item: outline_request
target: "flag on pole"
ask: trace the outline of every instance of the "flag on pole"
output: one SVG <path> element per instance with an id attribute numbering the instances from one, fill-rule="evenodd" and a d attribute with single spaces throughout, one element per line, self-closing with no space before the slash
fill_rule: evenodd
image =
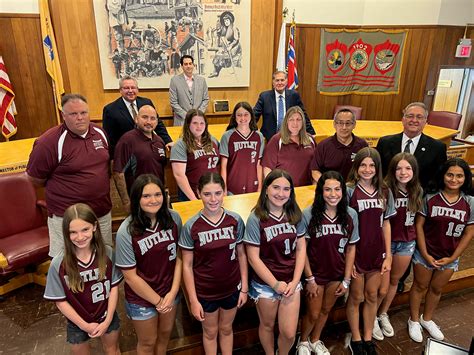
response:
<path id="1" fill-rule="evenodd" d="M 46 69 L 52 80 L 54 97 L 55 96 L 56 109 L 61 110 L 61 95 L 65 92 L 63 83 L 63 79 L 57 50 L 56 43 L 49 10 L 48 0 L 39 0 L 40 17 L 42 37 L 44 57 L 45 57 Z"/>
<path id="2" fill-rule="evenodd" d="M 14 99 L 15 95 L 8 75 L 2 58 L 0 55 L 0 122 L 3 135 L 7 140 L 17 132 L 17 128 L 16 121 L 14 117 L 17 113 L 15 108 Z"/>
<path id="3" fill-rule="evenodd" d="M 298 83 L 297 66 L 295 48 L 295 36 L 296 24 L 293 20 L 290 27 L 290 32 L 288 46 L 288 52 L 286 64 L 287 66 L 288 82 L 287 87 L 290 89 L 298 89 Z"/>
<path id="4" fill-rule="evenodd" d="M 286 35 L 286 23 L 282 22 L 280 33 L 279 43 L 277 55 L 276 69 L 280 71 L 286 71 L 286 57 L 285 53 Z"/>

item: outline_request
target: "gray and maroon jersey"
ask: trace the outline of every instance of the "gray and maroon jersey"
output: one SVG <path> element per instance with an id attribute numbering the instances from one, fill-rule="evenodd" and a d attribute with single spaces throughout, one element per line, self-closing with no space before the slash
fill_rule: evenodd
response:
<path id="1" fill-rule="evenodd" d="M 107 259 L 105 278 L 98 281 L 99 275 L 98 261 L 94 252 L 89 263 L 78 262 L 78 270 L 84 283 L 84 291 L 75 293 L 70 290 L 68 284 L 68 277 L 65 272 L 63 264 L 63 252 L 53 258 L 47 276 L 47 281 L 44 296 L 45 299 L 57 302 L 62 301 L 67 301 L 83 320 L 88 323 L 96 322 L 101 323 L 105 318 L 107 314 L 108 300 L 111 288 L 117 286 L 121 281 L 123 277 L 118 269 L 114 266 L 114 255 L 112 249 L 106 245 Z"/>
<path id="2" fill-rule="evenodd" d="M 327 138 L 320 142 L 317 146 L 315 153 L 311 162 L 311 170 L 316 170 L 322 173 L 329 171 L 339 171 L 345 180 L 346 180 L 352 166 L 355 155 L 361 149 L 368 146 L 367 142 L 363 139 L 352 134 L 353 139 L 350 144 L 346 145 L 343 144 L 338 141 L 336 135 Z"/>
<path id="3" fill-rule="evenodd" d="M 200 212 L 188 220 L 184 226 L 179 239 L 179 246 L 184 249 L 193 251 L 193 268 L 195 287 L 198 298 L 208 300 L 218 300 L 226 298 L 240 288 L 241 280 L 240 270 L 237 252 L 237 244 L 242 242 L 245 227 L 241 218 L 238 214 L 224 209 L 222 216 L 217 223 L 212 223 Z"/>
<path id="4" fill-rule="evenodd" d="M 261 165 L 271 169 L 282 169 L 288 172 L 292 177 L 294 186 L 306 186 L 312 184 L 311 170 L 310 166 L 316 147 L 316 143 L 311 136 L 311 143 L 305 146 L 291 142 L 288 144 L 282 144 L 280 133 L 276 133 L 270 140 L 265 147 L 264 154 Z"/>
<path id="5" fill-rule="evenodd" d="M 302 220 L 296 225 L 291 225 L 288 220 L 285 214 L 279 217 L 269 214 L 269 218 L 265 221 L 260 220 L 253 211 L 249 216 L 246 225 L 246 232 L 244 238 L 244 242 L 250 245 L 259 247 L 259 254 L 260 258 L 277 280 L 289 283 L 293 278 L 296 260 L 296 251 L 297 239 L 303 237 L 305 233 L 304 224 Z M 264 283 L 254 271 L 252 278 L 259 283 Z"/>
<path id="6" fill-rule="evenodd" d="M 461 192 L 459 199 L 453 203 L 449 203 L 443 195 L 441 191 L 437 193 L 425 196 L 422 209 L 419 213 L 425 217 L 424 230 L 426 246 L 428 254 L 437 259 L 451 256 L 459 244 L 466 226 L 474 223 L 474 198 Z"/>
<path id="7" fill-rule="evenodd" d="M 263 156 L 264 142 L 263 135 L 258 131 L 253 131 L 245 138 L 237 129 L 232 129 L 225 132 L 221 138 L 220 147 L 220 155 L 228 159 L 227 166 L 227 190 L 234 194 L 241 194 L 245 193 L 256 192 L 258 188 L 257 166 L 259 161 Z"/>
<path id="8" fill-rule="evenodd" d="M 164 140 L 154 132 L 151 139 L 144 135 L 139 129 L 135 128 L 122 136 L 119 140 L 115 148 L 114 159 L 114 166 L 113 168 L 115 172 L 124 173 L 128 191 L 137 177 L 142 174 L 155 174 L 164 184 L 164 170 L 166 163 L 166 149 Z"/>
<path id="9" fill-rule="evenodd" d="M 306 231 L 307 245 L 307 256 L 310 264 L 311 270 L 317 284 L 324 285 L 332 281 L 340 281 L 344 278 L 345 268 L 345 255 L 347 243 L 354 244 L 359 241 L 358 226 L 358 219 L 356 211 L 348 206 L 348 223 L 347 230 L 344 231 L 337 215 L 333 220 L 324 213 L 322 222 L 319 230 L 314 234 L 309 234 L 309 226 L 311 219 L 311 213 L 312 205 L 303 211 L 303 219 Z"/>
<path id="10" fill-rule="evenodd" d="M 66 125 L 62 124 L 48 130 L 36 140 L 31 151 L 27 167 L 28 175 L 40 179 L 46 179 L 46 186 L 45 190 L 48 214 L 62 217 L 65 209 L 76 203 L 87 203 L 99 217 L 106 215 L 112 208 L 110 195 L 109 150 L 105 132 L 99 127 L 91 123 L 85 137 L 79 136 L 68 130 Z"/>
<path id="11" fill-rule="evenodd" d="M 170 210 L 174 223 L 171 229 L 164 229 L 158 224 L 152 229 L 146 229 L 144 235 L 134 236 L 130 235 L 129 230 L 130 218 L 126 218 L 117 231 L 116 240 L 116 263 L 117 267 L 126 270 L 135 268 L 137 275 L 143 279 L 156 293 L 163 297 L 170 291 L 172 286 L 176 261 L 177 249 L 177 245 L 182 226 L 181 219 L 177 212 Z M 130 303 L 148 307 L 154 306 L 135 293 L 129 285 L 125 282 L 125 298 Z"/>
<path id="12" fill-rule="evenodd" d="M 391 231 L 391 240 L 394 242 L 408 242 L 416 240 L 416 231 L 414 223 L 415 213 L 411 212 L 407 210 L 408 202 L 408 194 L 398 189 L 397 190 L 394 195 L 394 202 L 396 211 L 396 215 L 390 219 Z"/>
<path id="13" fill-rule="evenodd" d="M 353 188 L 347 188 L 349 202 L 349 206 L 353 208 L 358 214 L 359 224 L 359 231 L 360 241 L 357 243 L 355 263 L 358 273 L 368 273 L 380 270 L 386 253 L 384 236 L 382 227 L 384 220 L 391 218 L 396 214 L 392 192 L 388 189 L 384 190 L 384 199 L 377 199 L 377 190 L 370 194 L 358 184 Z"/>
<path id="14" fill-rule="evenodd" d="M 170 158 L 171 163 L 186 163 L 186 170 L 185 172 L 191 187 L 195 194 L 197 194 L 198 181 L 202 175 L 208 172 L 213 172 L 220 173 L 217 167 L 219 160 L 219 145 L 217 140 L 213 136 L 212 139 L 213 148 L 211 152 L 206 152 L 202 149 L 197 150 L 192 153 L 188 152 L 185 144 L 180 137 L 171 149 Z"/>

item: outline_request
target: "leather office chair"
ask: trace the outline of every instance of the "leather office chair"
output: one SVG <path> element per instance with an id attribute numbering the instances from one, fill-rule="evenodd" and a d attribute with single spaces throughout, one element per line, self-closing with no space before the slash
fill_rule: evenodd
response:
<path id="1" fill-rule="evenodd" d="M 428 124 L 442 127 L 451 129 L 458 130 L 462 115 L 458 113 L 445 111 L 431 111 L 428 115 L 427 122 Z"/>
<path id="2" fill-rule="evenodd" d="M 334 109 L 333 116 L 338 112 L 343 109 L 348 109 L 352 111 L 354 113 L 356 120 L 360 120 L 362 116 L 362 107 L 353 106 L 349 105 L 336 105 Z"/>
<path id="3" fill-rule="evenodd" d="M 44 202 L 37 201 L 35 189 L 25 172 L 0 175 L 0 195 L 2 199 L 0 206 L 0 214 L 2 221 L 0 225 L 0 295 L 4 294 L 32 282 L 45 286 L 45 274 L 49 267 L 49 239 L 46 218 L 46 214 L 43 210 Z M 44 264 L 37 268 L 40 263 Z"/>

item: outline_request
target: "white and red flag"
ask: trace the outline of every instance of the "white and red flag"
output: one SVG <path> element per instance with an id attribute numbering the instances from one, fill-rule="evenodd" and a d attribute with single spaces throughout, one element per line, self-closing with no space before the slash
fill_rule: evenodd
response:
<path id="1" fill-rule="evenodd" d="M 14 100 L 15 95 L 3 61 L 3 59 L 0 55 L 0 123 L 2 131 L 3 136 L 7 139 L 14 135 L 17 131 L 17 126 L 16 121 L 14 116 L 17 112 L 15 107 Z"/>

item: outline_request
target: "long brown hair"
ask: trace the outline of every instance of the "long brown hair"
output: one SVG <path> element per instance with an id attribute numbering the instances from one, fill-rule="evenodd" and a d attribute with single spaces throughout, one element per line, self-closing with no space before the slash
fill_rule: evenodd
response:
<path id="1" fill-rule="evenodd" d="M 189 153 L 192 153 L 197 150 L 202 149 L 207 153 L 212 152 L 213 146 L 211 136 L 208 130 L 208 121 L 203 112 L 197 109 L 190 109 L 187 113 L 185 119 L 183 127 L 182 136 L 183 141 L 185 144 Z M 194 136 L 190 130 L 190 126 L 192 119 L 197 116 L 204 118 L 205 124 L 205 129 L 202 135 L 201 134 L 200 147 L 197 143 Z"/>
<path id="2" fill-rule="evenodd" d="M 257 125 L 255 115 L 252 106 L 247 102 L 241 101 L 243 102 L 238 102 L 235 106 L 228 125 L 226 129 L 227 130 L 234 129 L 232 128 L 237 128 L 238 124 L 236 118 L 237 109 L 242 108 L 248 112 L 250 113 L 251 119 L 249 123 L 249 127 L 251 131 L 255 131 L 259 129 Z"/>
<path id="3" fill-rule="evenodd" d="M 290 196 L 288 201 L 284 204 L 283 209 L 286 216 L 290 224 L 295 225 L 300 222 L 302 217 L 302 213 L 296 201 L 296 197 L 295 193 L 294 186 L 291 176 L 284 170 L 280 169 L 274 169 L 267 175 L 263 182 L 263 185 L 256 205 L 253 210 L 258 218 L 262 220 L 266 220 L 269 218 L 269 214 L 267 190 L 270 185 L 278 178 L 282 177 L 288 180 L 290 184 L 291 190 Z"/>
<path id="4" fill-rule="evenodd" d="M 408 201 L 407 210 L 414 213 L 418 212 L 421 208 L 422 202 L 423 191 L 419 182 L 419 171 L 418 164 L 416 159 L 413 155 L 409 153 L 402 152 L 395 155 L 392 159 L 388 167 L 388 171 L 385 180 L 386 183 L 394 195 L 397 191 L 399 189 L 398 184 L 396 177 L 396 173 L 397 167 L 399 162 L 403 160 L 407 161 L 411 167 L 413 172 L 413 177 L 406 185 L 408 196 Z"/>
<path id="5" fill-rule="evenodd" d="M 347 181 L 349 186 L 355 187 L 360 178 L 358 174 L 358 170 L 362 162 L 366 158 L 371 158 L 375 165 L 375 174 L 372 180 L 372 184 L 377 192 L 377 198 L 381 199 L 385 201 L 386 199 L 383 193 L 383 189 L 388 189 L 383 180 L 381 159 L 380 155 L 376 149 L 369 147 L 364 147 L 358 151 L 356 155 L 351 169 L 349 173 Z M 386 204 L 384 201 L 384 205 Z"/>
<path id="6" fill-rule="evenodd" d="M 107 261 L 107 257 L 105 245 L 101 234 L 98 219 L 94 212 L 88 205 L 81 203 L 77 203 L 67 208 L 64 213 L 62 226 L 64 243 L 65 247 L 63 262 L 63 266 L 68 277 L 68 284 L 71 291 L 76 293 L 84 291 L 84 283 L 79 273 L 78 266 L 78 260 L 76 254 L 75 246 L 70 238 L 70 223 L 75 219 L 79 219 L 91 224 L 97 228 L 93 233 L 90 246 L 93 254 L 95 252 L 95 256 L 98 261 L 99 273 L 99 280 L 103 280 L 105 277 Z"/>
<path id="7" fill-rule="evenodd" d="M 286 114 L 281 125 L 280 131 L 281 137 L 283 144 L 289 144 L 291 141 L 291 134 L 288 127 L 288 121 L 292 115 L 296 113 L 300 115 L 302 119 L 302 127 L 298 134 L 299 140 L 299 145 L 306 146 L 312 144 L 310 136 L 306 131 L 306 127 L 305 116 L 303 110 L 298 106 L 293 106 L 287 110 Z"/>

